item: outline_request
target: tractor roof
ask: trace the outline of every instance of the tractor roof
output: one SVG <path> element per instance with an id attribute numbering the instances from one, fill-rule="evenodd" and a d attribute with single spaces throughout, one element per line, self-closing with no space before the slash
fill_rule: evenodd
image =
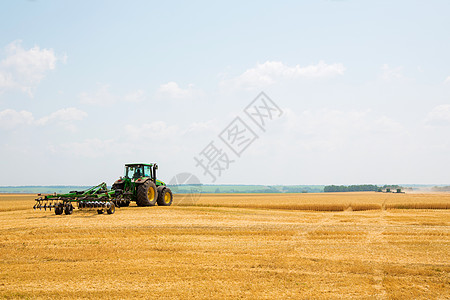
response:
<path id="1" fill-rule="evenodd" d="M 129 164 L 125 164 L 125 166 L 142 166 L 140 165 L 147 166 L 152 166 L 156 163 L 149 163 L 151 164 L 145 163 L 131 163 Z"/>

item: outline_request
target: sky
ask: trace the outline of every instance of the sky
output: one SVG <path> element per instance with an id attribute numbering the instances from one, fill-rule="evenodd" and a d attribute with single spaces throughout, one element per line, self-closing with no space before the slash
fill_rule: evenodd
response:
<path id="1" fill-rule="evenodd" d="M 276 1 L 21 1 L 0 2 L 0 186 L 51 185 L 95 185 L 103 181 L 112 184 L 123 172 L 123 164 L 135 162 L 155 162 L 159 164 L 158 178 L 168 182 L 181 173 L 191 173 L 205 184 L 431 184 L 450 184 L 450 17 L 450 2 L 446 0 L 414 1 L 362 1 L 358 0 Z"/>

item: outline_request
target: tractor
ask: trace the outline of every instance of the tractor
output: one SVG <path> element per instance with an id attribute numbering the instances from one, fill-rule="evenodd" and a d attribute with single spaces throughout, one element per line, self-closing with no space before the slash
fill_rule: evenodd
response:
<path id="1" fill-rule="evenodd" d="M 135 201 L 138 206 L 153 206 L 157 204 L 160 206 L 170 206 L 173 200 L 173 196 L 171 191 L 164 182 L 156 179 L 156 172 L 158 168 L 157 164 L 133 163 L 135 164 L 126 164 L 125 169 L 124 176 L 119 178 L 112 186 L 112 190 L 114 190 L 116 195 L 116 201 L 119 206 L 129 206 L 131 201 Z"/>

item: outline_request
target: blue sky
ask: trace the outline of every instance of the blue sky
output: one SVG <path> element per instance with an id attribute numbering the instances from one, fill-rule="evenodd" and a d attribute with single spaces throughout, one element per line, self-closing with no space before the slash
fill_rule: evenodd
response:
<path id="1" fill-rule="evenodd" d="M 218 183 L 267 184 L 450 183 L 450 140 L 450 41 L 448 37 L 450 5 L 447 1 L 270 1 L 164 1 L 3 1 L 0 5 L 0 166 L 1 185 L 93 185 L 105 180 L 109 185 L 121 174 L 124 162 L 159 162 L 161 179 L 168 181 L 179 172 L 195 173 L 204 184 L 213 182 L 194 161 L 211 141 L 234 162 L 220 173 L 211 166 Z M 238 157 L 217 137 L 237 115 L 253 126 L 242 111 L 262 90 L 284 111 L 281 116 L 267 123 L 265 131 L 254 128 L 258 138 Z"/>

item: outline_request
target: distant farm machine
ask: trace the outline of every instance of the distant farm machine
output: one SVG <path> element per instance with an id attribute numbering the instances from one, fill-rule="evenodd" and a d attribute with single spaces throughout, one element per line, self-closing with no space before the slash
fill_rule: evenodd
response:
<path id="1" fill-rule="evenodd" d="M 125 164 L 125 175 L 114 182 L 111 189 L 108 189 L 106 183 L 102 183 L 83 191 L 73 191 L 63 194 L 38 195 L 34 209 L 54 210 L 56 215 L 64 214 L 69 215 L 73 213 L 75 205 L 80 209 L 96 209 L 99 214 L 105 213 L 114 214 L 116 207 L 125 207 L 129 206 L 131 202 L 136 202 L 137 206 L 153 206 L 157 204 L 160 206 L 170 206 L 173 201 L 173 194 L 166 184 L 156 178 L 157 164 L 150 164 L 136 163 L 134 164 Z"/>

